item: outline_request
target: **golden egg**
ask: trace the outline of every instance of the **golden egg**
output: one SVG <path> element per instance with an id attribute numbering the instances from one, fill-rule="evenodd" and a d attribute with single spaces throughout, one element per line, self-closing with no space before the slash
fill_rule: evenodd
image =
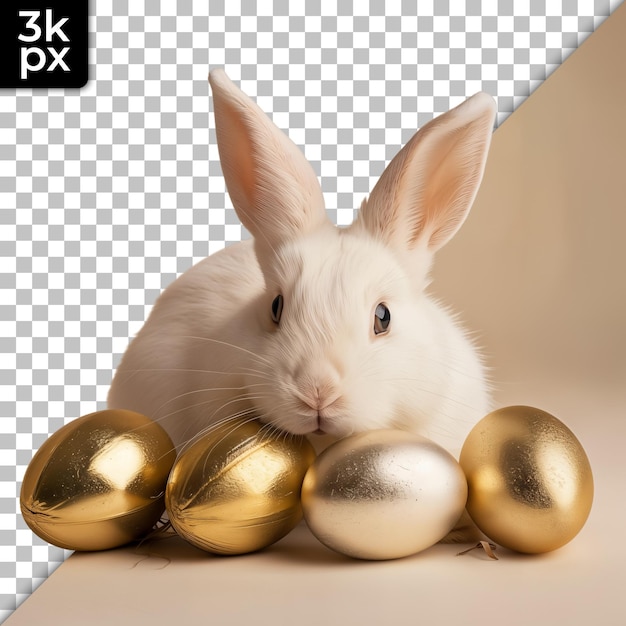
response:
<path id="1" fill-rule="evenodd" d="M 164 494 L 167 478 L 175 458 L 174 446 L 164 430 L 146 416 L 130 411 L 114 409 L 96 412 L 76 419 L 62 427 L 43 444 L 32 459 L 24 475 L 20 498 L 22 515 L 33 532 L 46 541 L 62 548 L 81 551 L 110 549 L 140 538 L 150 531 L 164 511 Z"/>
<path id="2" fill-rule="evenodd" d="M 489 538 L 503 546 L 523 553 L 543 553 L 559 548 L 575 537 L 587 520 L 592 504 L 594 488 L 591 468 L 583 447 L 573 433 L 557 418 L 542 410 L 526 406 L 511 406 L 494 411 L 478 422 L 466 439 L 460 457 L 460 462 L 468 481 L 468 495 L 467 510 L 476 524 Z"/>
<path id="3" fill-rule="evenodd" d="M 300 491 L 303 477 L 315 457 L 314 449 L 306 438 L 277 432 L 255 421 L 240 419 L 218 425 L 199 438 L 180 454 L 172 470 L 166 489 L 166 506 L 171 523 L 178 534 L 197 547 L 218 554 L 241 554 L 261 549 L 277 541 L 293 529 L 302 518 Z"/>
<path id="4" fill-rule="evenodd" d="M 430 547 L 449 533 L 463 513 L 467 495 L 467 487 L 464 474 L 456 460 L 446 451 L 435 443 L 417 435 L 397 430 L 377 430 L 354 435 L 334 443 L 320 454 L 307 473 L 302 488 L 302 502 L 306 521 L 313 534 L 329 548 L 355 558 L 378 560 L 405 557 Z"/>

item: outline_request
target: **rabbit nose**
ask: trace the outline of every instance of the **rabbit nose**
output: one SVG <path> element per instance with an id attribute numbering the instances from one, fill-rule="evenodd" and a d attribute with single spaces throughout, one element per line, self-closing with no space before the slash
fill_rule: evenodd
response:
<path id="1" fill-rule="evenodd" d="M 329 385 L 321 385 L 315 389 L 316 394 L 312 396 L 315 402 L 311 407 L 319 412 L 336 402 L 340 395 L 334 388 L 329 388 Z"/>
<path id="2" fill-rule="evenodd" d="M 316 374 L 312 372 L 306 372 L 296 379 L 296 396 L 307 405 L 314 410 L 319 412 L 336 402 L 340 396 L 338 375 L 332 373 L 320 374 Z"/>

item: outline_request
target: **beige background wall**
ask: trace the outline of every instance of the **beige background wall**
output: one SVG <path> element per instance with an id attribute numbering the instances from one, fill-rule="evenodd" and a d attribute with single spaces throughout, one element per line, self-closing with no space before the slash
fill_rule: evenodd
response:
<path id="1" fill-rule="evenodd" d="M 434 291 L 461 311 L 471 328 L 479 330 L 493 371 L 494 382 L 503 391 L 524 379 L 548 376 L 576 378 L 626 385 L 626 7 L 622 6 L 495 132 L 484 181 L 470 217 L 455 239 L 440 253 L 435 266 Z"/>

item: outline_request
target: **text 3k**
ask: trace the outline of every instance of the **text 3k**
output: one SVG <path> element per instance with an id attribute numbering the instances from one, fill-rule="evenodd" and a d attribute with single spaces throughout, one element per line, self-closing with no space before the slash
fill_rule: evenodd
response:
<path id="1" fill-rule="evenodd" d="M 58 68 L 68 73 L 70 69 L 64 59 L 70 48 L 69 46 L 58 47 L 53 44 L 55 37 L 63 43 L 71 43 L 62 28 L 70 18 L 64 17 L 54 22 L 52 9 L 45 9 L 44 27 L 40 26 L 41 11 L 35 11 L 19 10 L 19 16 L 27 19 L 23 32 L 18 35 L 18 40 L 27 44 L 39 43 L 39 46 L 22 46 L 20 52 L 20 79 L 27 80 L 29 72 L 39 72 L 43 70 L 51 72 Z M 44 42 L 49 45 L 42 47 Z"/>

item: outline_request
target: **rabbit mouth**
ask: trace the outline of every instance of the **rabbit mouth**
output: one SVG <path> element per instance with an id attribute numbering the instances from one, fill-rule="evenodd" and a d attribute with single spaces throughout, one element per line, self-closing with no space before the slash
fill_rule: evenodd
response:
<path id="1" fill-rule="evenodd" d="M 261 413 L 267 417 L 261 418 L 261 422 L 272 423 L 278 428 L 295 435 L 307 435 L 311 434 L 322 435 L 343 436 L 345 428 L 345 419 L 347 415 L 344 397 L 339 396 L 326 402 L 315 402 L 302 397 L 299 393 L 291 394 L 284 400 L 282 410 L 274 411 L 268 406 Z"/>
<path id="2" fill-rule="evenodd" d="M 306 411 L 299 411 L 297 417 L 298 421 L 302 426 L 302 430 L 306 430 L 306 434 L 327 434 L 328 420 L 319 413 L 311 410 Z"/>
<path id="3" fill-rule="evenodd" d="M 319 435 L 326 435 L 341 436 L 343 433 L 338 421 L 334 415 L 325 415 L 323 411 L 319 411 L 314 417 L 314 420 L 311 426 L 308 434 Z"/>
<path id="4" fill-rule="evenodd" d="M 318 411 L 317 420 L 317 428 L 312 434 L 322 435 L 327 434 L 325 427 L 327 428 L 327 418 L 323 417 Z"/>
<path id="5" fill-rule="evenodd" d="M 336 422 L 342 412 L 343 404 L 343 399 L 338 393 L 336 397 L 322 400 L 317 399 L 313 400 L 300 397 L 296 400 L 297 403 L 296 412 L 303 423 L 311 423 L 311 427 L 317 426 L 316 430 L 327 433 L 329 428 Z"/>
<path id="6" fill-rule="evenodd" d="M 305 435 L 338 435 L 338 422 L 332 415 L 326 415 L 324 411 L 315 411 L 308 407 L 306 408 L 301 407 L 290 415 L 292 417 L 281 426 L 294 434 Z"/>

